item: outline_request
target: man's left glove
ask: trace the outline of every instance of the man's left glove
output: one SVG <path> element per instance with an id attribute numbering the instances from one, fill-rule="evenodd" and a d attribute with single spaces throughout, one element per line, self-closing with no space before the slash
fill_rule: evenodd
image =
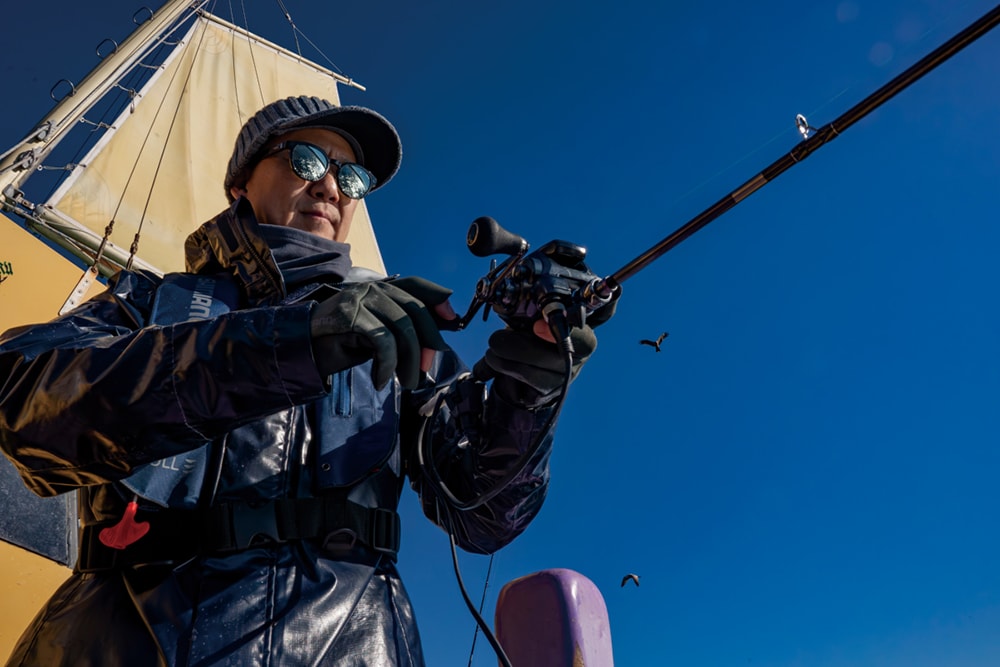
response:
<path id="1" fill-rule="evenodd" d="M 460 320 L 457 315 L 453 318 L 447 319 L 440 314 L 437 307 L 447 302 L 454 291 L 418 276 L 388 278 L 387 282 L 405 291 L 426 305 L 435 322 L 440 330 L 457 331 Z"/>
<path id="2" fill-rule="evenodd" d="M 345 284 L 338 294 L 317 304 L 313 310 L 310 322 L 313 352 L 318 368 L 324 376 L 352 367 L 369 359 L 374 359 L 372 374 L 377 388 L 385 386 L 395 372 L 404 388 L 414 389 L 420 380 L 421 349 L 443 350 L 447 347 L 432 316 L 423 303 L 407 291 L 384 281 Z"/>
<path id="3" fill-rule="evenodd" d="M 490 336 L 488 349 L 482 360 L 477 363 L 474 372 L 477 377 L 494 376 L 494 390 L 511 403 L 528 407 L 535 407 L 551 403 L 557 397 L 566 373 L 564 355 L 557 344 L 541 339 L 533 333 L 506 328 L 495 332 Z M 577 375 L 585 362 L 597 347 L 597 340 L 593 330 L 589 325 L 573 328 L 570 333 L 574 351 L 572 355 L 571 379 Z"/>
<path id="4" fill-rule="evenodd" d="M 506 328 L 495 332 L 491 335 L 486 355 L 475 365 L 474 374 L 478 377 L 494 377 L 493 389 L 509 402 L 526 407 L 535 407 L 552 403 L 557 397 L 565 376 L 565 358 L 558 344 L 541 339 L 533 333 Z M 589 315 L 583 327 L 573 327 L 569 333 L 573 348 L 570 380 L 574 379 L 597 346 L 597 339 L 593 329 L 611 319 L 617 309 L 618 291 L 610 302 Z"/>

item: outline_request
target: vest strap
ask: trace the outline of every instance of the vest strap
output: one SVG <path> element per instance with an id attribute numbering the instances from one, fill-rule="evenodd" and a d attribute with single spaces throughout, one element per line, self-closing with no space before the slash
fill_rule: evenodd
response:
<path id="1" fill-rule="evenodd" d="M 371 508 L 337 498 L 318 497 L 273 500 L 261 504 L 225 503 L 201 510 L 139 510 L 135 519 L 150 522 L 150 530 L 146 535 L 123 549 L 113 549 L 103 544 L 98 537 L 101 530 L 116 523 L 112 521 L 88 525 L 81 528 L 79 555 L 76 571 L 93 572 L 117 569 L 131 565 L 184 560 L 203 555 L 223 555 L 251 548 L 300 540 L 317 541 L 324 546 L 333 541 L 347 540 L 350 546 L 358 543 L 395 560 L 400 545 L 400 518 L 394 510 Z"/>

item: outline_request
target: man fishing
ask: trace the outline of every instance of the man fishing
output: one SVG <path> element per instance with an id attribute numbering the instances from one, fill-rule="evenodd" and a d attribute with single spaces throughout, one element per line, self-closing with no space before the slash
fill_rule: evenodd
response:
<path id="1" fill-rule="evenodd" d="M 185 244 L 187 272 L 160 276 L 141 270 L 122 270 L 104 293 L 54 321 L 9 331 L 0 340 L 0 444 L 30 489 L 43 496 L 79 490 L 80 554 L 73 573 L 26 628 L 8 665 L 424 665 L 417 625 L 395 563 L 401 539 L 397 505 L 407 477 L 427 516 L 471 553 L 493 553 L 522 533 L 541 508 L 547 487 L 553 430 L 563 388 L 597 346 L 591 325 L 611 317 L 611 305 L 571 332 L 573 354 L 562 353 L 541 319 L 532 331 L 508 328 L 495 332 L 474 378 L 439 334 L 457 321 L 444 288 L 421 278 L 387 278 L 352 265 L 346 240 L 359 200 L 388 183 L 401 163 L 398 133 L 384 117 L 366 108 L 336 106 L 314 97 L 292 97 L 269 104 L 249 119 L 240 132 L 223 182 L 232 206 L 193 232 Z"/>

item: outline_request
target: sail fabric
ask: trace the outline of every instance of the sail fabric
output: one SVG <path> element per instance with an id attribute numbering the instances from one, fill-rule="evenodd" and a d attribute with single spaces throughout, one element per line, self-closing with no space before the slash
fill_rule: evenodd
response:
<path id="1" fill-rule="evenodd" d="M 313 95 L 340 104 L 336 79 L 327 71 L 251 34 L 238 31 L 212 17 L 198 17 L 174 51 L 103 136 L 47 202 L 101 238 L 110 220 L 115 220 L 110 242 L 127 250 L 139 229 L 138 257 L 163 272 L 184 270 L 183 243 L 190 231 L 228 206 L 222 183 L 236 137 L 242 124 L 263 105 L 291 95 Z M 359 204 L 348 239 L 355 265 L 385 271 L 364 200 Z"/>

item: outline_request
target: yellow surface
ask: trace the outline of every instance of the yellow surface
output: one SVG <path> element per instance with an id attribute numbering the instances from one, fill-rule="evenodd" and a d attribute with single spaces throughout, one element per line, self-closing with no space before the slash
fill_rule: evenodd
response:
<path id="1" fill-rule="evenodd" d="M 4 663 L 9 656 L 16 641 L 45 601 L 71 574 L 71 570 L 46 558 L 38 556 L 8 543 L 0 541 L 0 636 L 0 663 Z"/>
<path id="2" fill-rule="evenodd" d="M 75 286 L 83 271 L 11 220 L 0 214 L 0 331 L 22 324 L 46 321 L 54 317 Z M 71 573 L 69 568 L 0 540 L 0 663 L 5 662 L 18 638 L 44 602 Z M 103 286 L 98 282 L 91 289 L 91 294 L 101 290 Z"/>
<path id="3" fill-rule="evenodd" d="M 55 317 L 83 274 L 83 269 L 75 265 L 9 218 L 0 214 L 0 332 L 19 325 L 48 321 Z M 103 290 L 105 286 L 96 280 L 86 295 L 91 296 Z"/>

